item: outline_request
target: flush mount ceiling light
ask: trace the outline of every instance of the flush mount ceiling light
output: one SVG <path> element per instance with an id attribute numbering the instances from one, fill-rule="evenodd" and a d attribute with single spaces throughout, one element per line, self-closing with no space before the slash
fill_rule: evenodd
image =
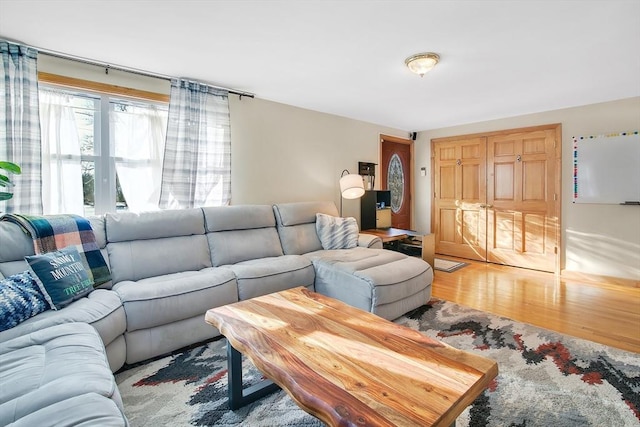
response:
<path id="1" fill-rule="evenodd" d="M 422 76 L 433 68 L 438 63 L 440 58 L 438 54 L 430 52 L 412 55 L 405 60 L 406 66 L 413 72 Z"/>

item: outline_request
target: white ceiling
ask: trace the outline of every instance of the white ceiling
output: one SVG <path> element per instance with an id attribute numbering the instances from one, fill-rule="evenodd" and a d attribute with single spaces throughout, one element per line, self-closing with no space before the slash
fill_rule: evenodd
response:
<path id="1" fill-rule="evenodd" d="M 170 76 L 191 78 L 252 93 L 265 99 L 410 131 L 418 131 L 631 97 L 640 95 L 640 0 L 564 1 L 407 1 L 363 0 L 327 1 L 85 0 L 0 0 L 0 37 L 40 48 Z M 425 50 L 439 53 L 442 59 L 435 69 L 422 78 L 409 72 L 403 63 L 406 57 Z"/>

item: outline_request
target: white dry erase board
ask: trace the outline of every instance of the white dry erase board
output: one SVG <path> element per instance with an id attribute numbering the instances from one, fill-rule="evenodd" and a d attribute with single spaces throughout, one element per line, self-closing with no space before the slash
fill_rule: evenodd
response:
<path id="1" fill-rule="evenodd" d="M 593 136 L 579 136 L 573 138 L 574 195 L 573 203 L 628 204 L 640 204 L 640 134 L 636 131 Z"/>

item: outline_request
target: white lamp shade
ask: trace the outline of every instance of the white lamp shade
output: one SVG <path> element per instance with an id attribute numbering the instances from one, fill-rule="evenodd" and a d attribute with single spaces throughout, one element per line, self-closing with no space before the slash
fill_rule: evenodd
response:
<path id="1" fill-rule="evenodd" d="M 340 180 L 340 189 L 342 197 L 346 199 L 355 199 L 363 196 L 365 192 L 364 187 L 362 176 L 355 174 L 349 174 L 344 176 Z"/>

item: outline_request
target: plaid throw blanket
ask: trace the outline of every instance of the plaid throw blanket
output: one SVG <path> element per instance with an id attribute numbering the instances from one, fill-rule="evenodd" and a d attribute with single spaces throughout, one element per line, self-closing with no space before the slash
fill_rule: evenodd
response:
<path id="1" fill-rule="evenodd" d="M 16 214 L 5 214 L 0 217 L 0 221 L 9 221 L 17 224 L 28 234 L 32 237 L 36 254 L 49 252 L 73 245 L 81 255 L 82 261 L 90 277 L 94 282 L 94 288 L 111 281 L 110 271 L 102 255 L 89 221 L 77 215 L 58 215 L 36 216 Z"/>

